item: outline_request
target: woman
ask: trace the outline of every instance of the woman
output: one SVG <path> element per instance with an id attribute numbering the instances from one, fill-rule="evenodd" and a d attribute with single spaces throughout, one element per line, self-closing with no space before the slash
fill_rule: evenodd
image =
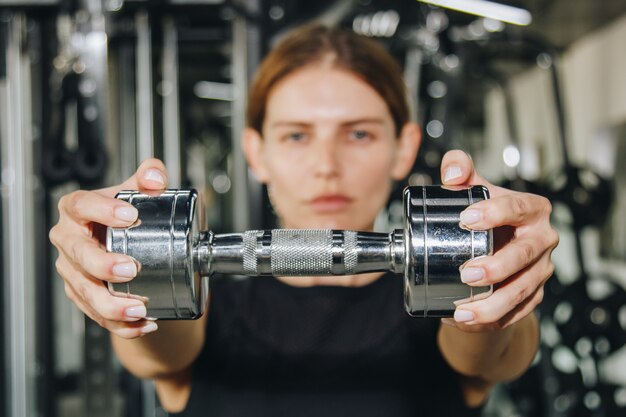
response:
<path id="1" fill-rule="evenodd" d="M 502 247 L 493 255 L 466 263 L 460 278 L 469 285 L 494 285 L 495 291 L 489 298 L 458 306 L 453 319 L 424 320 L 407 317 L 402 308 L 402 285 L 400 277 L 378 273 L 340 277 L 286 277 L 236 280 L 228 277 L 212 277 L 208 313 L 197 322 L 157 322 L 146 320 L 146 308 L 139 300 L 112 297 L 102 283 L 130 281 L 137 273 L 137 263 L 121 254 L 106 254 L 94 234 L 97 225 L 125 227 L 137 220 L 136 209 L 113 198 L 118 190 L 129 189 L 157 192 L 166 188 L 166 170 L 159 160 L 147 160 L 125 184 L 93 192 L 77 191 L 60 199 L 60 219 L 49 235 L 60 253 L 56 264 L 70 299 L 84 312 L 112 333 L 114 349 L 124 366 L 140 378 L 154 378 L 164 408 L 190 416 L 219 415 L 475 415 L 494 384 L 522 374 L 534 356 L 538 340 L 537 321 L 531 313 L 542 297 L 544 284 L 554 270 L 549 256 L 559 240 L 549 223 L 550 203 L 542 197 L 500 189 L 480 178 L 467 154 L 454 150 L 445 155 L 441 168 L 444 185 L 482 184 L 489 188 L 493 199 L 473 205 L 462 213 L 461 220 L 468 228 L 485 229 L 499 227 Z M 291 34 L 266 57 L 251 88 L 248 110 L 248 125 L 243 138 L 245 156 L 257 178 L 268 186 L 270 198 L 282 227 L 371 230 L 377 214 L 386 203 L 393 182 L 403 179 L 412 167 L 421 140 L 418 126 L 410 121 L 400 69 L 387 52 L 374 42 L 345 31 L 310 25 Z"/>

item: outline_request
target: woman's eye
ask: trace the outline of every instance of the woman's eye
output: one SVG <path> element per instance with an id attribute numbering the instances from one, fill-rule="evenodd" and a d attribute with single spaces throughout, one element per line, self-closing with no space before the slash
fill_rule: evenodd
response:
<path id="1" fill-rule="evenodd" d="M 299 142 L 304 140 L 306 136 L 305 135 L 304 133 L 300 132 L 293 132 L 286 135 L 286 139 L 289 141 Z"/>
<path id="2" fill-rule="evenodd" d="M 350 138 L 358 141 L 362 141 L 367 140 L 372 138 L 372 135 L 368 132 L 364 130 L 354 130 L 350 132 Z"/>

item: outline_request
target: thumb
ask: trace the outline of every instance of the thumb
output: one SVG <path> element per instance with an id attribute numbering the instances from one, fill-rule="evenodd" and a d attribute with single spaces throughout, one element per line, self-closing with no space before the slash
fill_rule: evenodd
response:
<path id="1" fill-rule="evenodd" d="M 475 171 L 472 159 L 468 154 L 460 150 L 451 150 L 446 153 L 442 159 L 441 166 L 441 177 L 443 185 L 481 185 L 476 183 L 478 174 Z"/>
<path id="2" fill-rule="evenodd" d="M 451 150 L 443 156 L 441 166 L 441 177 L 443 185 L 452 186 L 459 186 L 482 185 L 487 187 L 492 197 L 502 194 L 503 189 L 492 184 L 481 176 L 476 170 L 470 155 L 460 150 Z"/>
<path id="3" fill-rule="evenodd" d="M 100 190 L 100 194 L 110 197 L 114 197 L 118 192 L 125 190 L 137 190 L 143 193 L 160 193 L 166 189 L 168 184 L 166 169 L 163 163 L 159 159 L 152 158 L 143 161 L 134 174 L 121 184 L 113 186 Z"/>

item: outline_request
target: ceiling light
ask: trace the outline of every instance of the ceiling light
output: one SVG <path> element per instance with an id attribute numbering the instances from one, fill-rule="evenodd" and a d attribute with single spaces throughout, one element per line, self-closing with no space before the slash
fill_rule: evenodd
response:
<path id="1" fill-rule="evenodd" d="M 200 98 L 206 99 L 227 101 L 231 101 L 234 99 L 234 95 L 233 88 L 231 84 L 222 83 L 205 81 L 199 81 L 194 85 L 193 90 L 195 95 Z"/>
<path id="2" fill-rule="evenodd" d="M 484 0 L 418 0 L 418 1 L 436 6 L 496 20 L 516 25 L 524 26 L 529 25 L 532 21 L 532 16 L 528 10 Z"/>

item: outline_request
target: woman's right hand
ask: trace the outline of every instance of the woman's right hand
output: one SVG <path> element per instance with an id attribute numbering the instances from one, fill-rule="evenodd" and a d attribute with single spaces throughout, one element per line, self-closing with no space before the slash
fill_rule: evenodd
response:
<path id="1" fill-rule="evenodd" d="M 155 331 L 158 327 L 154 321 L 146 320 L 146 308 L 144 303 L 139 299 L 116 297 L 110 294 L 107 287 L 107 282 L 127 282 L 134 278 L 140 265 L 129 256 L 115 253 L 107 253 L 103 245 L 103 232 L 107 226 L 116 227 L 128 227 L 136 221 L 138 214 L 136 209 L 131 205 L 114 197 L 118 192 L 124 190 L 139 190 L 143 192 L 161 192 L 167 187 L 166 171 L 162 162 L 156 159 L 151 159 L 143 162 L 132 177 L 120 185 L 93 191 L 78 190 L 62 197 L 58 203 L 59 221 L 50 231 L 49 236 L 52 243 L 58 249 L 59 255 L 56 261 L 56 269 L 64 281 L 66 294 L 83 312 L 100 325 L 120 337 L 130 339 Z"/>

